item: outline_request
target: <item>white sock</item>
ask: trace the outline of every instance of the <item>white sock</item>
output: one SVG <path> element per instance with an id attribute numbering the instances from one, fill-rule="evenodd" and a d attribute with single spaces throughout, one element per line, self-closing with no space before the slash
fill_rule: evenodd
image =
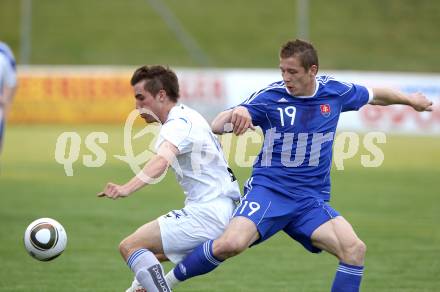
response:
<path id="1" fill-rule="evenodd" d="M 181 281 L 176 278 L 174 274 L 174 269 L 173 269 L 167 273 L 165 277 L 166 281 L 171 289 L 173 288 L 181 282 Z"/>
<path id="2" fill-rule="evenodd" d="M 145 289 L 149 292 L 170 292 L 171 290 L 168 285 L 165 279 L 162 267 L 161 265 L 153 253 L 152 253 L 146 249 L 140 249 L 136 251 L 128 258 L 127 263 L 130 268 L 135 274 L 136 278 Z"/>

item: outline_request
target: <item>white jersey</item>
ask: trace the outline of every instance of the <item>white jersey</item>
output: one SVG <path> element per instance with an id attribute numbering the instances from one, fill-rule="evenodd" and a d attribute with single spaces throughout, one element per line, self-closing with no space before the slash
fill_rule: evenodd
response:
<path id="1" fill-rule="evenodd" d="M 177 180 L 183 189 L 186 196 L 185 204 L 206 202 L 221 196 L 229 197 L 237 201 L 240 197 L 240 193 L 238 184 L 224 157 L 221 147 L 216 137 L 211 130 L 210 126 L 204 118 L 196 111 L 184 105 L 180 104 L 173 107 L 170 111 L 167 120 L 161 127 L 156 146 L 156 151 L 165 139 L 176 146 L 179 151 L 176 161 L 171 165 L 176 175 Z"/>
<path id="2" fill-rule="evenodd" d="M 15 87 L 17 82 L 16 79 L 15 61 L 14 56 L 12 52 L 8 46 L 4 43 L 0 41 L 0 96 L 3 92 L 3 87 L 6 86 L 11 87 Z"/>

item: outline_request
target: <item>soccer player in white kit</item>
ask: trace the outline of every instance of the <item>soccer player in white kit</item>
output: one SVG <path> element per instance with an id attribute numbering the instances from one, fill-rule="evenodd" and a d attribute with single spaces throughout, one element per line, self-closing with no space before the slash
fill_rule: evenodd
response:
<path id="1" fill-rule="evenodd" d="M 8 111 L 10 105 L 15 94 L 17 86 L 16 65 L 15 59 L 13 54 L 11 50 L 7 44 L 0 41 L 0 154 L 2 148 L 4 132 L 6 118 Z"/>
<path id="2" fill-rule="evenodd" d="M 143 66 L 135 71 L 131 80 L 136 101 L 136 107 L 147 123 L 159 122 L 161 126 L 156 145 L 156 154 L 147 162 L 142 171 L 125 184 L 121 185 L 108 182 L 103 192 L 97 195 L 114 199 L 127 196 L 146 185 L 158 182 L 170 165 L 173 169 L 186 197 L 184 209 L 174 210 L 142 226 L 122 241 L 119 247 L 121 254 L 134 274 L 136 279 L 127 291 L 141 291 L 137 281 L 149 292 L 160 291 L 170 291 L 159 260 L 168 260 L 177 263 L 197 246 L 210 239 L 216 238 L 221 235 L 232 215 L 240 196 L 239 186 L 225 159 L 219 143 L 206 120 L 197 112 L 182 104 L 178 104 L 179 88 L 177 76 L 173 71 L 162 66 Z"/>

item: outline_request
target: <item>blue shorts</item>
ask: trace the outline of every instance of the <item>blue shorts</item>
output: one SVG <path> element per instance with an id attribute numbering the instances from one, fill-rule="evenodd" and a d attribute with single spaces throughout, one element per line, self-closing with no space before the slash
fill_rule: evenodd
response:
<path id="1" fill-rule="evenodd" d="M 322 224 L 339 215 L 340 214 L 323 200 L 313 197 L 290 197 L 268 188 L 254 184 L 250 189 L 245 189 L 245 196 L 234 213 L 234 217 L 242 216 L 247 218 L 254 222 L 257 227 L 260 237 L 253 245 L 258 244 L 266 240 L 279 231 L 282 230 L 295 240 L 302 244 L 308 250 L 313 253 L 320 253 L 320 249 L 312 245 L 311 238 L 312 233 Z"/>

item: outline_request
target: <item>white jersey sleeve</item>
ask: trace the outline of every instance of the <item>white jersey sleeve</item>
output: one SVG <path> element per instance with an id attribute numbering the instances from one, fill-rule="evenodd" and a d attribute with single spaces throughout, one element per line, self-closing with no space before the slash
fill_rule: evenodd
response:
<path id="1" fill-rule="evenodd" d="M 171 119 L 166 122 L 162 127 L 160 132 L 160 136 L 158 140 L 158 144 L 156 146 L 157 150 L 164 140 L 168 141 L 178 148 L 180 154 L 190 152 L 192 147 L 192 143 L 190 138 L 190 134 L 192 126 L 192 122 L 187 119 L 181 118 L 174 118 L 176 119 Z"/>
<path id="2" fill-rule="evenodd" d="M 12 53 L 7 45 L 1 42 L 0 43 L 0 88 L 1 90 L 2 86 L 15 87 L 17 83 L 17 80 L 15 66 L 15 61 L 14 57 Z"/>

